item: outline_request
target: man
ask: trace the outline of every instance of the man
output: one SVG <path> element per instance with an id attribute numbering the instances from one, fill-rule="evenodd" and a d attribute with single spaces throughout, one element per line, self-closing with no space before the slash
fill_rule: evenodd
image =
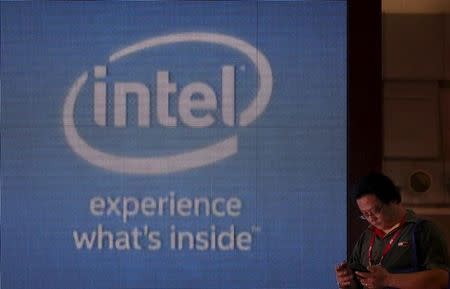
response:
<path id="1" fill-rule="evenodd" d="M 405 209 L 402 205 L 400 192 L 391 180 L 383 174 L 373 173 L 361 179 L 354 190 L 354 198 L 363 218 L 369 223 L 369 227 L 363 232 L 354 248 L 349 261 L 336 266 L 336 277 L 339 288 L 367 288 L 371 289 L 386 288 L 417 289 L 440 289 L 449 288 L 449 260 L 446 241 L 433 223 L 419 218 L 410 210 Z"/>

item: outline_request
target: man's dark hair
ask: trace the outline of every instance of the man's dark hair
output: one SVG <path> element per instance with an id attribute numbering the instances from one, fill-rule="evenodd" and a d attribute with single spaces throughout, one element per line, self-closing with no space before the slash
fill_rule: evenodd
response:
<path id="1" fill-rule="evenodd" d="M 395 185 L 391 179 L 383 174 L 373 172 L 361 178 L 359 182 L 356 185 L 353 192 L 353 200 L 355 201 L 364 196 L 372 194 L 376 196 L 382 203 L 387 204 L 394 202 L 395 203 L 401 203 L 401 197 L 399 188 Z"/>

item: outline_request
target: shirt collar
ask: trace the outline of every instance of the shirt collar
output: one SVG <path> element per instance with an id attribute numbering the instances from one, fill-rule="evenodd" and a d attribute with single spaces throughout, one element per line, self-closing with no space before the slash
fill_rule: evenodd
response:
<path id="1" fill-rule="evenodd" d="M 413 223 L 417 223 L 418 221 L 418 219 L 415 213 L 413 213 L 415 212 L 409 209 L 406 209 L 406 220 L 405 220 L 408 224 L 409 222 Z"/>

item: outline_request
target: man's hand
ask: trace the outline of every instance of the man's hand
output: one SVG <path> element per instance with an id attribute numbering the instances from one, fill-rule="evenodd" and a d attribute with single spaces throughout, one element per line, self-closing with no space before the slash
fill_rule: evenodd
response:
<path id="1" fill-rule="evenodd" d="M 343 289 L 350 288 L 352 287 L 353 276 L 353 272 L 352 271 L 349 267 L 347 262 L 345 260 L 344 262 L 337 265 L 335 269 L 336 274 L 336 278 L 338 286 Z"/>
<path id="2" fill-rule="evenodd" d="M 386 287 L 386 282 L 389 274 L 387 270 L 382 267 L 378 265 L 376 266 L 369 266 L 368 268 L 369 272 L 355 272 L 356 275 L 360 282 L 365 288 L 372 289 L 377 289 L 381 288 Z"/>

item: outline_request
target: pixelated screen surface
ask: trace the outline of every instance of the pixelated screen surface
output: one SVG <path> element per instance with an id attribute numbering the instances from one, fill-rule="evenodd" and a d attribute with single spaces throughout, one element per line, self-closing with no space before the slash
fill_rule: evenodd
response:
<path id="1" fill-rule="evenodd" d="M 1 2 L 1 244 L 2 288 L 18 289 L 63 288 L 330 288 L 335 286 L 333 266 L 346 256 L 347 100 L 347 5 L 346 1 L 184 1 L 152 2 Z"/>

